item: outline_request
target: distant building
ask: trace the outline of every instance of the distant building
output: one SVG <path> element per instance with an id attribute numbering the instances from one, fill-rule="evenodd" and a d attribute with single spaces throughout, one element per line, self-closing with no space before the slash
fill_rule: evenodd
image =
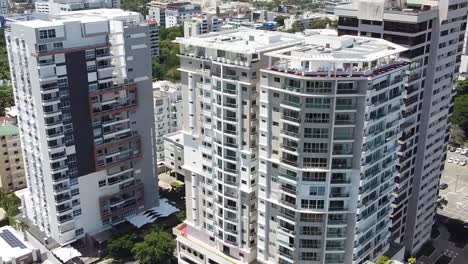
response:
<path id="1" fill-rule="evenodd" d="M 10 226 L 0 227 L 0 264 L 26 264 L 39 263 L 41 259 L 41 254 L 39 250 L 34 248 L 29 242 L 25 241 L 24 236 L 12 227 Z"/>
<path id="2" fill-rule="evenodd" d="M 21 144 L 19 136 L 19 128 L 13 124 L 9 123 L 8 118 L 2 118 L 0 126 L 0 188 L 7 192 L 12 192 L 26 187 L 26 180 L 24 170 L 23 159 L 21 149 Z"/>
<path id="3" fill-rule="evenodd" d="M 164 158 L 165 156 L 164 162 L 165 166 L 170 170 L 170 174 L 174 177 L 181 181 L 184 181 L 184 177 L 185 173 L 182 167 L 184 164 L 184 134 L 180 129 L 179 131 L 169 134 L 164 137 Z"/>
<path id="4" fill-rule="evenodd" d="M 201 15 L 192 18 L 191 20 L 184 22 L 184 37 L 197 36 L 195 35 L 205 34 L 211 32 L 218 32 L 222 30 L 223 20 L 218 18 L 217 16 L 205 15 Z"/>
<path id="5" fill-rule="evenodd" d="M 160 28 L 158 24 L 155 20 L 150 20 L 146 22 L 149 27 L 150 41 L 150 47 L 152 56 L 157 57 L 159 58 L 160 52 L 159 42 L 159 38 Z"/>
<path id="6" fill-rule="evenodd" d="M 200 4 L 194 4 L 190 2 L 160 2 L 154 1 L 150 3 L 149 14 L 149 18 L 157 21 L 162 28 L 168 28 L 183 25 L 184 22 L 190 20 L 194 16 L 201 14 L 201 8 Z"/>
<path id="7" fill-rule="evenodd" d="M 175 84 L 168 81 L 161 81 L 153 83 L 154 110 L 156 149 L 156 153 L 158 164 L 158 166 L 164 165 L 165 156 L 164 155 L 164 136 L 171 133 L 178 131 L 182 128 L 182 107 L 181 88 L 180 84 Z"/>
<path id="8" fill-rule="evenodd" d="M 315 13 L 309 12 L 299 16 L 292 16 L 289 18 L 284 20 L 284 29 L 287 29 L 286 30 L 295 28 L 300 30 L 311 29 L 314 23 L 317 21 L 324 19 L 337 20 L 337 17 L 331 14 L 317 13 Z"/>
<path id="9" fill-rule="evenodd" d="M 3 16 L 8 14 L 9 12 L 9 1 L 7 0 L 0 0 L 0 16 Z"/>
<path id="10" fill-rule="evenodd" d="M 35 1 L 36 12 L 40 13 L 57 14 L 61 12 L 74 11 L 87 9 L 110 8 L 120 8 L 121 2 L 120 0 L 92 0 L 88 1 L 84 0 L 41 0 L 36 2 Z M 6 0 L 0 0 L 1 2 Z"/>

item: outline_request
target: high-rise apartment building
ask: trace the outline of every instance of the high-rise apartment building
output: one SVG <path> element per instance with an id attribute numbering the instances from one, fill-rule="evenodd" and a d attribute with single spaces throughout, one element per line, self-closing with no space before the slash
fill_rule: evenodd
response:
<path id="1" fill-rule="evenodd" d="M 0 0 L 0 16 L 4 16 L 8 14 L 9 14 L 9 1 L 7 0 Z"/>
<path id="2" fill-rule="evenodd" d="M 211 33 L 188 38 L 180 38 L 176 40 L 180 45 L 182 94 L 184 109 L 183 135 L 184 149 L 184 164 L 182 168 L 187 171 L 185 176 L 187 211 L 186 224 L 179 230 L 177 240 L 180 263 L 187 259 L 200 263 L 250 263 L 256 259 L 257 227 L 258 146 L 259 90 L 258 83 L 260 71 L 264 62 L 261 58 L 265 52 L 300 42 L 296 35 L 284 33 L 248 30 L 225 33 Z"/>
<path id="3" fill-rule="evenodd" d="M 146 22 L 149 28 L 150 46 L 151 54 L 154 58 L 155 57 L 159 58 L 160 54 L 160 50 L 159 45 L 160 40 L 159 39 L 160 27 L 156 21 L 154 20 L 148 20 Z"/>
<path id="4" fill-rule="evenodd" d="M 361 263 L 367 259 L 374 260 L 389 248 L 391 203 L 396 173 L 399 129 L 404 120 L 401 116 L 402 99 L 405 95 L 404 85 L 408 63 L 399 61 L 399 55 L 405 48 L 381 39 L 312 35 L 300 45 L 267 53 L 263 59 L 269 63 L 261 71 L 259 106 L 259 156 L 258 197 L 257 260 L 261 263 L 324 263 L 328 264 Z"/>
<path id="5" fill-rule="evenodd" d="M 26 187 L 26 180 L 24 172 L 24 166 L 21 149 L 21 144 L 19 136 L 19 130 L 17 126 L 2 120 L 4 123 L 0 124 L 0 188 L 7 192 L 12 192 Z"/>
<path id="6" fill-rule="evenodd" d="M 178 131 L 182 129 L 183 110 L 182 108 L 181 85 L 172 83 L 168 81 L 160 81 L 153 83 L 154 109 L 155 133 L 155 152 L 157 157 L 158 165 L 165 165 L 164 137 L 166 135 Z"/>
<path id="7" fill-rule="evenodd" d="M 221 28 L 223 24 L 223 20 L 216 16 L 210 15 L 201 15 L 194 17 L 190 20 L 184 22 L 184 37 L 197 36 L 195 35 L 205 34 L 211 32 L 217 32 L 221 31 Z"/>
<path id="8" fill-rule="evenodd" d="M 401 54 L 401 58 L 410 63 L 409 73 L 404 100 L 405 106 L 403 117 L 405 118 L 400 139 L 398 175 L 396 178 L 397 188 L 394 193 L 392 220 L 392 240 L 405 245 L 407 255 L 412 255 L 429 239 L 435 215 L 439 181 L 444 168 L 449 126 L 448 120 L 453 108 L 453 85 L 457 81 L 467 20 L 467 0 L 419 1 L 414 2 L 381 0 L 379 1 L 356 1 L 352 4 L 336 7 L 335 14 L 339 16 L 338 29 L 339 34 L 367 36 L 384 39 L 405 46 L 409 50 Z"/>
<path id="9" fill-rule="evenodd" d="M 88 1 L 78 0 L 40 0 L 33 3 L 35 4 L 36 12 L 41 13 L 54 14 L 58 14 L 62 12 L 83 10 L 87 9 L 110 8 L 120 8 L 120 0 L 92 0 Z"/>
<path id="10" fill-rule="evenodd" d="M 23 150 L 28 189 L 22 196 L 23 216 L 50 238 L 63 245 L 85 237 L 91 238 L 94 234 L 123 221 L 127 217 L 148 208 L 158 205 L 158 192 L 155 177 L 155 162 L 152 148 L 154 133 L 150 54 L 148 28 L 138 13 L 112 9 L 78 11 L 34 20 L 9 23 L 6 36 L 21 141 Z"/>
<path id="11" fill-rule="evenodd" d="M 181 46 L 181 60 L 184 106 L 184 162 L 187 202 L 187 221 L 176 230 L 180 263 L 207 263 L 250 263 L 255 260 L 260 263 L 358 263 L 366 259 L 374 259 L 388 249 L 392 193 L 397 162 L 399 127 L 402 122 L 401 111 L 408 64 L 399 60 L 399 55 L 405 48 L 383 40 L 360 37 L 310 36 L 251 30 L 209 34 L 176 40 Z"/>

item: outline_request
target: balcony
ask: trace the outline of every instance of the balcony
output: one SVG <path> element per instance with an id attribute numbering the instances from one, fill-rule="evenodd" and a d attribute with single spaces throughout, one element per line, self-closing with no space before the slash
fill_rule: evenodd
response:
<path id="1" fill-rule="evenodd" d="M 285 115 L 281 115 L 281 119 L 289 121 L 296 123 L 301 123 L 301 119 L 298 117 L 294 117 Z"/>
<path id="2" fill-rule="evenodd" d="M 115 103 L 103 105 L 101 104 L 105 102 L 100 102 L 101 106 L 94 106 L 92 109 L 92 115 L 94 118 L 102 116 L 111 114 L 112 113 L 121 112 L 130 110 L 136 107 L 137 105 L 137 101 L 138 100 L 135 99 L 131 100 L 125 100 L 125 102 L 121 103 Z"/>
<path id="3" fill-rule="evenodd" d="M 283 85 L 283 89 L 289 91 L 300 93 L 302 93 L 303 89 L 300 87 L 291 86 L 287 85 Z"/>
<path id="4" fill-rule="evenodd" d="M 281 103 L 282 104 L 290 106 L 297 108 L 302 108 L 302 103 L 298 102 L 294 102 L 286 100 L 282 100 Z"/>
<path id="5" fill-rule="evenodd" d="M 232 80 L 239 80 L 239 76 L 235 75 L 225 74 L 223 74 L 223 78 L 225 79 Z"/>

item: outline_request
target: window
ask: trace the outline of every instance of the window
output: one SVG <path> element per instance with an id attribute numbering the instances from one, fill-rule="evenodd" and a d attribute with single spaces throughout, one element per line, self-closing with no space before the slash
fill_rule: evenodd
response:
<path id="1" fill-rule="evenodd" d="M 306 113 L 305 116 L 305 122 L 308 123 L 329 123 L 329 120 L 330 118 L 328 113 Z"/>
<path id="2" fill-rule="evenodd" d="M 274 82 L 278 82 L 279 83 L 280 82 L 280 78 L 278 77 L 274 77 Z"/>
<path id="3" fill-rule="evenodd" d="M 304 167 L 312 167 L 323 168 L 327 166 L 327 159 L 325 158 L 316 158 L 304 157 L 303 159 Z"/>
<path id="4" fill-rule="evenodd" d="M 303 147 L 303 151 L 305 152 L 312 153 L 326 153 L 328 150 L 328 144 L 326 143 L 304 143 Z"/>
<path id="5" fill-rule="evenodd" d="M 306 98 L 306 107 L 309 108 L 330 108 L 331 100 L 330 98 Z"/>
<path id="6" fill-rule="evenodd" d="M 82 212 L 81 209 L 78 209 L 73 211 L 73 216 L 76 216 L 81 215 Z"/>
<path id="7" fill-rule="evenodd" d="M 98 182 L 99 187 L 102 187 L 106 185 L 106 180 L 102 180 Z"/>
<path id="8" fill-rule="evenodd" d="M 79 189 L 72 189 L 71 191 L 71 195 L 74 196 L 79 195 Z"/>
<path id="9" fill-rule="evenodd" d="M 326 128 L 304 128 L 304 137 L 307 138 L 328 138 L 328 129 Z"/>
<path id="10" fill-rule="evenodd" d="M 40 39 L 44 39 L 47 38 L 47 31 L 45 30 L 41 30 L 40 29 L 39 34 Z"/>
<path id="11" fill-rule="evenodd" d="M 315 214 L 301 213 L 300 216 L 300 221 L 303 222 L 323 222 L 323 215 L 321 214 Z"/>
<path id="12" fill-rule="evenodd" d="M 302 239 L 301 239 L 299 247 L 302 248 L 320 248 L 321 242 L 321 240 Z"/>
<path id="13" fill-rule="evenodd" d="M 55 42 L 57 43 L 53 43 L 53 48 L 55 49 L 59 49 L 63 48 L 63 43 L 61 42 Z"/>
<path id="14" fill-rule="evenodd" d="M 75 235 L 78 236 L 84 233 L 84 232 L 83 228 L 80 228 L 75 230 Z"/>
<path id="15" fill-rule="evenodd" d="M 49 29 L 48 31 L 47 29 L 48 37 L 49 38 L 54 38 L 56 37 L 56 33 L 55 29 Z"/>
<path id="16" fill-rule="evenodd" d="M 322 182 L 326 181 L 326 172 L 303 172 L 302 176 L 302 180 L 305 181 L 315 181 Z"/>
<path id="17" fill-rule="evenodd" d="M 325 187 L 323 186 L 310 186 L 310 195 L 313 196 L 323 196 L 325 193 Z"/>

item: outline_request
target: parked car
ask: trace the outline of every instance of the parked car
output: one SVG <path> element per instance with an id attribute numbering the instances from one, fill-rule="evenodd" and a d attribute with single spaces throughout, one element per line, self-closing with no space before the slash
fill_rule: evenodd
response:
<path id="1" fill-rule="evenodd" d="M 462 149 L 460 153 L 463 155 L 466 155 L 468 152 L 468 151 L 465 147 L 464 149 Z"/>
<path id="2" fill-rule="evenodd" d="M 455 152 L 456 148 L 451 146 L 448 148 L 450 152 Z"/>
<path id="3" fill-rule="evenodd" d="M 439 189 L 444 190 L 448 188 L 448 184 L 446 183 L 442 183 L 439 185 Z"/>
<path id="4" fill-rule="evenodd" d="M 460 148 L 456 148 L 455 153 L 460 153 L 462 149 Z"/>
<path id="5" fill-rule="evenodd" d="M 455 158 L 453 162 L 454 164 L 458 164 L 460 161 L 460 159 L 459 158 Z"/>
<path id="6" fill-rule="evenodd" d="M 464 166 L 466 165 L 466 160 L 461 160 L 459 163 L 459 165 Z"/>
<path id="7" fill-rule="evenodd" d="M 454 159 L 452 158 L 450 158 L 446 161 L 449 163 L 453 163 L 454 161 Z"/>

